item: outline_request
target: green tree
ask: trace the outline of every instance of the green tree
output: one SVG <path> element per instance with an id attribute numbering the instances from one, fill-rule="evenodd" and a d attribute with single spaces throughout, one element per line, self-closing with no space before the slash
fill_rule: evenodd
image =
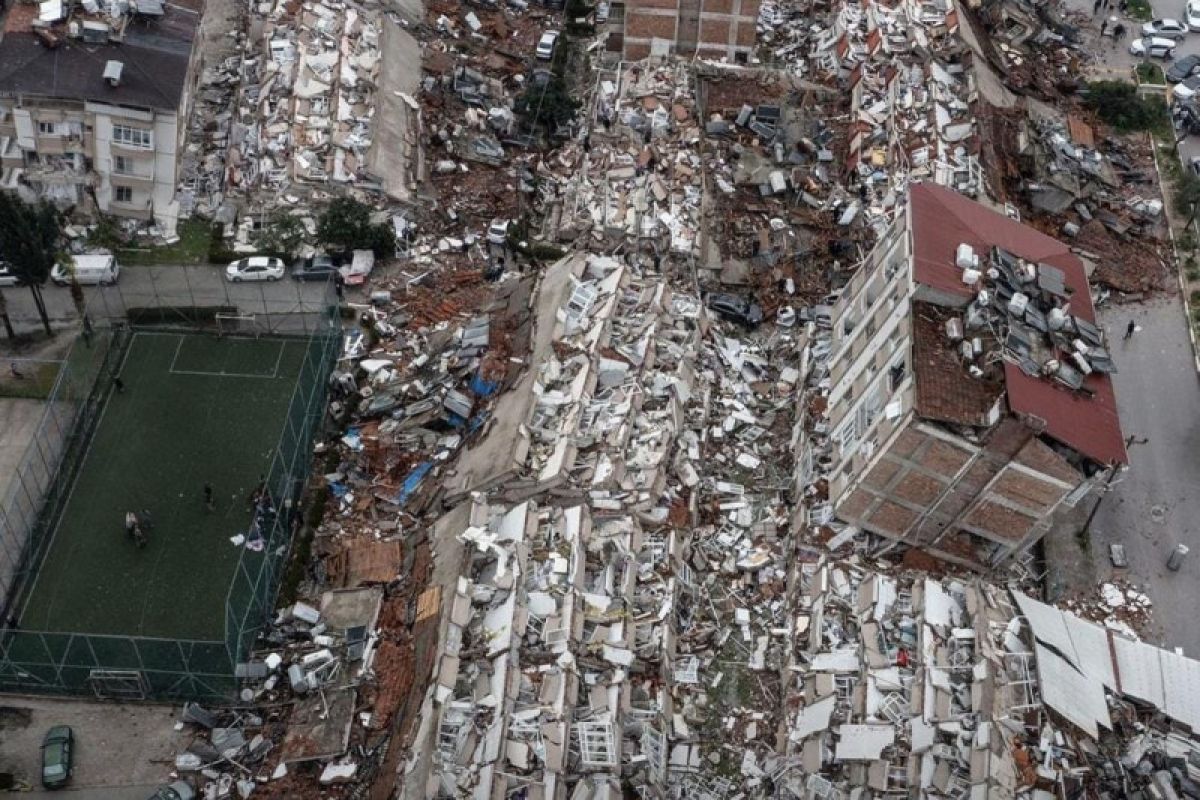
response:
<path id="1" fill-rule="evenodd" d="M 323 243 L 342 252 L 369 246 L 372 234 L 371 207 L 351 198 L 335 198 L 321 215 L 318 221 L 318 239 Z"/>
<path id="2" fill-rule="evenodd" d="M 304 244 L 306 233 L 304 226 L 299 218 L 282 210 L 276 210 L 265 219 L 256 240 L 256 245 L 260 251 L 290 257 L 295 255 Z"/>
<path id="3" fill-rule="evenodd" d="M 1167 123 L 1166 106 L 1161 96 L 1144 96 L 1138 93 L 1135 85 L 1122 81 L 1099 81 L 1088 84 L 1086 102 L 1104 122 L 1123 132 L 1144 131 L 1159 129 Z"/>
<path id="4" fill-rule="evenodd" d="M 2 291 L 0 293 L 0 319 L 3 323 L 8 339 L 11 340 L 16 339 L 15 334 L 7 308 L 7 301 Z"/>
<path id="5" fill-rule="evenodd" d="M 1189 214 L 1188 228 L 1190 228 L 1200 211 L 1200 177 L 1188 171 L 1180 174 L 1174 188 L 1174 201 L 1179 212 Z"/>
<path id="6" fill-rule="evenodd" d="M 556 74 L 552 74 L 538 85 L 532 85 L 519 97 L 514 105 L 514 112 L 522 117 L 532 126 L 542 126 L 549 130 L 572 119 L 580 103 L 573 98 L 563 78 Z"/>
<path id="7" fill-rule="evenodd" d="M 0 192 L 0 247 L 20 285 L 27 286 L 30 290 L 47 335 L 53 336 L 42 292 L 43 287 L 55 263 L 59 249 L 60 233 L 59 216 L 54 207 L 44 201 L 35 205 L 27 204 L 11 192 Z"/>

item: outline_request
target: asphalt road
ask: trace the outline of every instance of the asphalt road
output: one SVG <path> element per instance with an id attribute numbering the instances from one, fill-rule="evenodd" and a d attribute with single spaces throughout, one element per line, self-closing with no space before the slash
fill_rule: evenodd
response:
<path id="1" fill-rule="evenodd" d="M 94 318 L 123 316 L 124 309 L 141 307 L 229 305 L 245 314 L 286 313 L 313 309 L 321 304 L 326 288 L 322 282 L 295 282 L 288 278 L 277 282 L 231 283 L 225 280 L 221 266 L 182 267 L 178 266 L 123 267 L 118 283 L 110 287 L 83 287 L 88 308 Z M 14 287 L 1 290 L 7 300 L 10 315 L 19 331 L 28 330 L 39 325 L 35 306 L 29 289 Z M 43 291 L 52 323 L 60 325 L 72 324 L 77 320 L 69 289 L 48 283 Z"/>

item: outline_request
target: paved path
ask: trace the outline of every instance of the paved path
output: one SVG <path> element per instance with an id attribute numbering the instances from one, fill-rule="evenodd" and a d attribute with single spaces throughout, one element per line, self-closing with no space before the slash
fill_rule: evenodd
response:
<path id="1" fill-rule="evenodd" d="M 1103 580 L 1116 572 L 1143 586 L 1154 603 L 1156 621 L 1161 629 L 1161 645 L 1182 647 L 1187 655 L 1200 658 L 1200 626 L 1197 622 L 1197 588 L 1200 584 L 1200 383 L 1193 365 L 1191 348 L 1178 297 L 1168 297 L 1141 304 L 1103 308 L 1100 319 L 1107 329 L 1120 372 L 1113 378 L 1125 433 L 1137 438 L 1129 450 L 1131 467 L 1102 501 L 1091 528 L 1091 557 L 1095 574 Z M 1164 567 L 1168 553 L 1178 543 L 1185 543 L 1193 551 L 1179 572 L 1171 572 Z M 1115 542 L 1124 544 L 1130 563 L 1129 570 L 1114 570 L 1108 560 L 1108 545 Z M 1130 341 L 1121 340 L 1130 318 L 1142 328 Z"/>
<path id="2" fill-rule="evenodd" d="M 122 270 L 118 284 L 112 287 L 84 287 L 85 296 L 94 315 L 102 317 L 104 308 L 119 316 L 122 308 L 157 307 L 165 305 L 188 306 L 230 305 L 238 307 L 241 313 L 288 313 L 318 306 L 325 291 L 324 284 L 316 282 L 296 282 L 287 277 L 281 281 L 231 284 L 225 280 L 221 266 L 182 267 L 127 267 Z M 3 292 L 8 302 L 10 315 L 19 332 L 38 326 L 35 304 L 28 288 L 4 288 Z M 64 324 L 73 322 L 76 316 L 69 289 L 48 283 L 43 289 L 51 321 Z"/>

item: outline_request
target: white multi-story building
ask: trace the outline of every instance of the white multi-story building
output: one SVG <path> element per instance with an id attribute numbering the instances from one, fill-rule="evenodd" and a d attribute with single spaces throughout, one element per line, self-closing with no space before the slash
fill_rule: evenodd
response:
<path id="1" fill-rule="evenodd" d="M 946 188 L 927 183 L 912 187 L 905 203 L 823 320 L 831 326 L 821 354 L 822 419 L 798 439 L 801 484 L 808 485 L 814 525 L 832 516 L 881 537 L 970 567 L 983 568 L 1011 559 L 1043 535 L 1060 507 L 1074 504 L 1127 459 L 1110 373 L 1113 369 L 1104 334 L 1097 327 L 1084 265 L 1067 245 Z"/>
<path id="2" fill-rule="evenodd" d="M 165 6 L 143 0 L 130 13 L 117 19 L 78 7 L 61 19 L 48 21 L 45 6 L 15 6 L 10 13 L 0 51 L 0 185 L 30 198 L 46 198 L 63 207 L 75 206 L 124 217 L 152 220 L 171 230 L 178 210 L 175 198 L 183 136 L 196 72 L 196 40 L 203 6 L 202 0 L 185 0 Z"/>

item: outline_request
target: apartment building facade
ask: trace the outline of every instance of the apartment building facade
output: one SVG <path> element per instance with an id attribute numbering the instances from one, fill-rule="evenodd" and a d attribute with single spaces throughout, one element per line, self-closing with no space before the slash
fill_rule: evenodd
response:
<path id="1" fill-rule="evenodd" d="M 832 307 L 825 419 L 814 435 L 799 442 L 802 476 L 825 476 L 827 498 L 817 510 L 891 542 L 921 549 L 964 566 L 982 570 L 1020 555 L 1046 532 L 1061 508 L 1074 505 L 1127 461 L 1111 380 L 1112 367 L 1102 332 L 1094 326 L 1094 311 L 1083 263 L 1063 244 L 942 186 L 927 184 L 912 186 L 907 201 Z"/>
<path id="2" fill-rule="evenodd" d="M 723 59 L 733 63 L 748 63 L 755 44 L 759 0 L 626 0 L 614 13 L 623 19 L 623 55 L 626 60 L 640 60 L 652 55 L 661 56 L 671 55 L 719 60 Z"/>
<path id="3" fill-rule="evenodd" d="M 85 12 L 47 27 L 19 14 L 26 6 L 13 8 L 0 47 L 0 186 L 33 199 L 47 199 L 65 208 L 74 207 L 132 219 L 151 220 L 171 231 L 179 209 L 175 198 L 186 121 L 199 58 L 192 45 L 201 22 L 202 0 L 187 0 L 165 7 L 154 5 L 155 14 L 132 14 L 118 21 Z"/>

